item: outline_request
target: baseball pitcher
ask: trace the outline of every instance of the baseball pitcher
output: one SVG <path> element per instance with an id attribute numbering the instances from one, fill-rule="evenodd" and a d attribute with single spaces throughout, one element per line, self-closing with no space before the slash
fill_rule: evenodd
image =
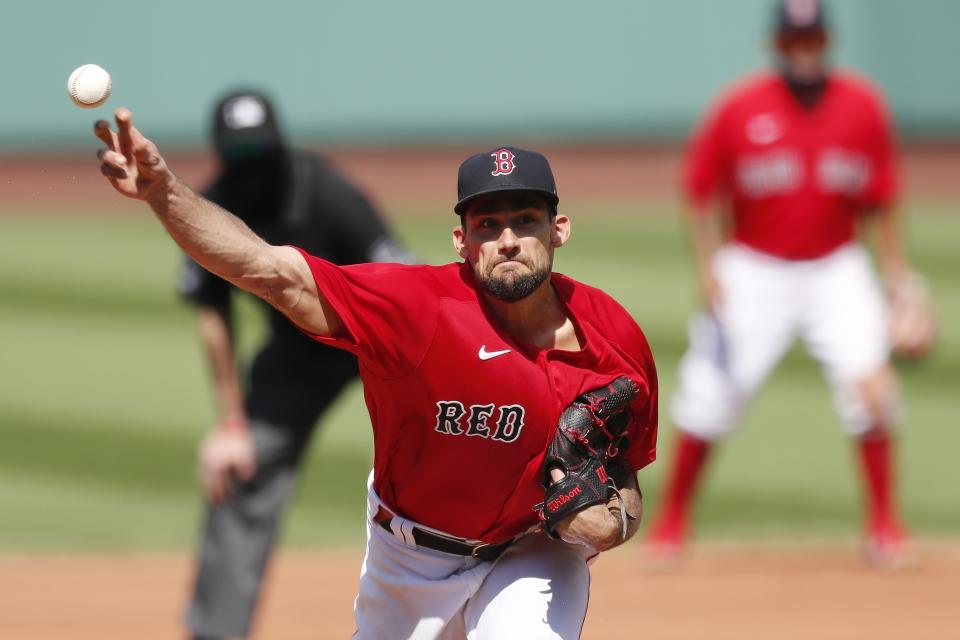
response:
<path id="1" fill-rule="evenodd" d="M 339 266 L 294 247 L 268 245 L 236 217 L 192 192 L 171 172 L 156 147 L 133 126 L 129 110 L 117 110 L 117 131 L 101 120 L 94 131 L 107 148 L 100 151 L 101 170 L 120 194 L 146 201 L 174 240 L 200 265 L 271 303 L 308 336 L 357 355 L 374 433 L 375 459 L 369 485 L 367 545 L 355 607 L 356 638 L 577 639 L 586 613 L 590 583 L 587 561 L 635 534 L 642 510 L 635 472 L 654 460 L 658 386 L 652 356 L 643 333 L 623 308 L 603 292 L 552 272 L 554 253 L 571 237 L 570 219 L 557 210 L 559 200 L 550 166 L 543 154 L 507 146 L 469 157 L 460 166 L 453 247 L 462 261 L 438 267 L 383 264 Z"/>

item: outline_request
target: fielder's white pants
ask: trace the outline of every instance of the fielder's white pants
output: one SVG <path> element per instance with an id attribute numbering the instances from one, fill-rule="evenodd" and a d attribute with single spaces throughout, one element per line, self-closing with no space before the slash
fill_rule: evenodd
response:
<path id="1" fill-rule="evenodd" d="M 542 534 L 530 533 L 509 548 L 493 563 L 416 547 L 410 535 L 411 522 L 394 517 L 392 535 L 372 520 L 380 503 L 371 487 L 368 502 L 366 554 L 362 565 L 359 590 L 354 607 L 357 630 L 353 637 L 359 640 L 547 640 L 579 638 L 587 608 L 590 578 L 587 560 L 592 554 L 584 548 L 553 540 Z"/>
<path id="2" fill-rule="evenodd" d="M 876 419 L 869 411 L 860 391 L 860 382 L 888 362 L 890 352 L 886 303 L 865 251 L 860 245 L 849 244 L 819 259 L 800 261 L 783 260 L 734 243 L 722 247 L 715 256 L 714 271 L 722 290 L 722 302 L 713 313 L 695 316 L 690 326 L 690 346 L 679 367 L 678 388 L 672 402 L 672 417 L 677 427 L 703 440 L 715 440 L 730 432 L 738 422 L 745 407 L 793 343 L 799 336 L 809 353 L 820 365 L 834 393 L 835 405 L 849 433 L 859 435 L 871 428 Z"/>

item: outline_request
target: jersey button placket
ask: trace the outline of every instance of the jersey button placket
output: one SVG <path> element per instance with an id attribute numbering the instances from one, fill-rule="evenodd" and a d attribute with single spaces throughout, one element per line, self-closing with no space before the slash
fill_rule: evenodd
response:
<path id="1" fill-rule="evenodd" d="M 560 377 L 555 365 L 552 351 L 548 351 L 543 354 L 542 363 L 552 395 L 559 400 L 562 400 L 560 390 Z"/>

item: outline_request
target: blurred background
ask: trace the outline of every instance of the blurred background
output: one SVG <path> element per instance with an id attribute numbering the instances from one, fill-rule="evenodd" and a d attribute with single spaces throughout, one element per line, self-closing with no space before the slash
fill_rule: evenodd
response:
<path id="1" fill-rule="evenodd" d="M 144 206 L 117 198 L 97 171 L 92 122 L 126 105 L 188 183 L 201 188 L 214 170 L 208 144 L 211 107 L 224 92 L 241 87 L 263 88 L 276 102 L 292 143 L 324 152 L 371 195 L 408 247 L 434 264 L 455 259 L 449 244 L 457 164 L 469 153 L 509 143 L 545 150 L 557 173 L 562 209 L 574 218 L 574 241 L 558 255 L 558 270 L 607 290 L 632 312 L 651 340 L 666 400 L 686 341 L 686 321 L 697 302 L 693 268 L 679 222 L 679 159 L 691 128 L 717 91 L 739 76 L 769 65 L 770 1 L 673 0 L 418 2 L 168 2 L 125 6 L 103 2 L 40 2 L 6 5 L 1 53 L 5 83 L 0 130 L 0 553 L 9 558 L 97 552 L 187 552 L 193 545 L 201 510 L 194 471 L 197 441 L 214 420 L 214 407 L 192 313 L 174 293 L 180 254 Z M 949 0 L 836 0 L 831 4 L 836 62 L 868 73 L 887 94 L 900 133 L 908 246 L 919 269 L 928 277 L 943 321 L 941 343 L 931 359 L 902 371 L 907 407 L 900 455 L 904 514 L 918 540 L 955 541 L 960 535 L 958 398 L 960 375 L 960 269 L 958 199 L 960 187 L 960 83 L 955 82 L 960 4 Z M 850 449 L 816 365 L 795 349 L 765 387 L 740 430 L 717 457 L 696 512 L 698 540 L 807 543 L 856 541 L 860 531 L 859 487 Z M 319 431 L 282 539 L 287 547 L 361 549 L 366 476 L 371 446 L 369 422 L 358 385 L 340 400 Z M 93 61 L 113 75 L 113 95 L 105 108 L 84 112 L 69 102 L 64 85 L 72 68 Z M 240 334 L 241 352 L 251 353 L 264 333 L 250 304 Z M 640 474 L 648 504 L 656 504 L 664 462 Z M 673 436 L 663 402 L 660 459 L 668 460 Z"/>

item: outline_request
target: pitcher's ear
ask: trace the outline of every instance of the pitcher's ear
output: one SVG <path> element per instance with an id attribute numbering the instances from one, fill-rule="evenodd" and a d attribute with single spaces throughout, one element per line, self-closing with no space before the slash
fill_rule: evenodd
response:
<path id="1" fill-rule="evenodd" d="M 571 222 L 568 216 L 558 213 L 555 217 L 553 221 L 552 229 L 551 246 L 556 248 L 564 245 L 569 239 L 571 232 Z"/>
<path id="2" fill-rule="evenodd" d="M 455 252 L 463 259 L 467 259 L 469 252 L 465 244 L 465 233 L 462 226 L 457 226 L 452 231 L 452 241 Z"/>

